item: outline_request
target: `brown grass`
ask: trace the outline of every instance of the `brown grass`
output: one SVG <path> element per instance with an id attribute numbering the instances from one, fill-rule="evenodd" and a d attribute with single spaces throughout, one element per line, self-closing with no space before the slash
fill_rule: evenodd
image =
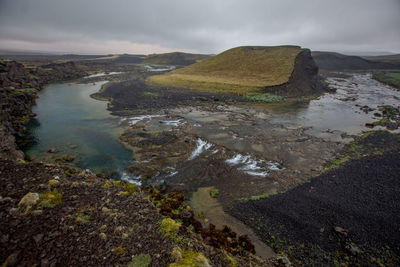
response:
<path id="1" fill-rule="evenodd" d="M 243 94 L 251 92 L 261 92 L 263 87 L 278 85 L 282 84 L 288 81 L 292 73 L 296 56 L 302 51 L 300 47 L 290 46 L 280 46 L 276 47 L 239 47 L 228 50 L 216 56 L 207 58 L 199 62 L 181 69 L 174 70 L 166 74 L 153 76 L 149 77 L 147 81 L 152 84 L 157 84 L 167 86 L 180 87 L 201 90 L 201 91 Z"/>

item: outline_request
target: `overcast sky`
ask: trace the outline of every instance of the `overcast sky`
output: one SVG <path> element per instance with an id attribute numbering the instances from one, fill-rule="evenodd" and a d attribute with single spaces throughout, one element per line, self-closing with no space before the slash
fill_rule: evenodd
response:
<path id="1" fill-rule="evenodd" d="M 343 51 L 384 51 L 400 53 L 400 0 L 224 0 L 75 0 L 0 0 L 0 49 L 10 49 L 81 53 L 147 53 L 178 51 L 206 53 L 218 53 L 229 48 L 242 45 L 269 45 L 292 44 L 316 50 Z"/>

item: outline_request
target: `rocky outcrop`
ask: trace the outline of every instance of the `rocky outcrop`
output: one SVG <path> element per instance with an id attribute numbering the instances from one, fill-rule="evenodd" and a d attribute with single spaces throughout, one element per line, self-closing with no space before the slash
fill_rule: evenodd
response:
<path id="1" fill-rule="evenodd" d="M 58 64 L 50 64 L 39 67 L 27 67 L 20 63 L 15 61 L 0 61 L 0 139 L 1 143 L 0 150 L 0 158 L 12 159 L 14 160 L 23 158 L 23 153 L 18 150 L 18 145 L 24 142 L 26 131 L 25 126 L 34 115 L 31 110 L 37 96 L 37 93 L 44 85 L 53 80 L 59 80 L 75 78 L 85 74 L 75 63 L 69 62 Z"/>
<path id="2" fill-rule="evenodd" d="M 30 70 L 26 69 L 23 64 L 13 61 L 4 61 L 0 63 L 0 87 L 5 88 L 11 88 L 15 89 L 26 88 L 37 88 L 39 84 L 37 77 L 33 74 L 33 70 L 31 68 Z"/>
<path id="3" fill-rule="evenodd" d="M 25 125 L 33 115 L 31 111 L 31 107 L 34 102 L 37 94 L 31 90 L 18 89 L 0 88 L 0 138 L 1 142 L 0 151 L 0 158 L 9 158 L 14 160 L 23 158 L 23 153 L 17 150 L 16 139 L 21 139 L 25 132 Z"/>
<path id="4" fill-rule="evenodd" d="M 275 86 L 267 87 L 265 88 L 265 92 L 277 95 L 291 97 L 300 97 L 314 95 L 318 94 L 324 91 L 324 87 L 322 84 L 318 75 L 318 67 L 312 57 L 309 49 L 305 49 L 298 54 L 295 60 L 295 64 L 289 81 L 283 84 Z"/>

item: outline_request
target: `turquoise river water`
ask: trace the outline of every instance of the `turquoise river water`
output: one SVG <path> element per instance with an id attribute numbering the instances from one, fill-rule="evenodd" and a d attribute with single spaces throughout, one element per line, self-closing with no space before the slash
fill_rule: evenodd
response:
<path id="1" fill-rule="evenodd" d="M 37 105 L 33 107 L 33 112 L 37 114 L 36 121 L 31 125 L 30 129 L 35 139 L 35 143 L 24 152 L 32 158 L 45 161 L 62 157 L 68 155 L 75 157 L 73 164 L 84 169 L 89 169 L 94 172 L 111 174 L 115 178 L 122 178 L 120 177 L 127 174 L 123 170 L 132 163 L 132 152 L 124 147 L 119 141 L 118 138 L 123 128 L 119 125 L 120 119 L 111 115 L 107 109 L 107 103 L 102 101 L 95 100 L 90 97 L 91 94 L 97 92 L 105 81 L 91 84 L 65 83 L 56 83 L 48 85 L 40 92 L 37 101 Z M 51 149 L 56 150 L 56 153 L 47 153 Z"/>

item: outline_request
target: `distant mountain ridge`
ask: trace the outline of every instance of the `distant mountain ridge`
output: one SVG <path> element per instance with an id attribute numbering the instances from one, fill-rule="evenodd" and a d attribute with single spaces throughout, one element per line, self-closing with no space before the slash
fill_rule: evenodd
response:
<path id="1" fill-rule="evenodd" d="M 334 52 L 313 51 L 312 56 L 320 69 L 333 71 L 354 70 L 381 69 L 395 69 L 400 67 L 399 62 L 391 61 L 393 62 L 386 62 L 379 59 L 386 58 L 393 58 L 394 56 L 369 57 L 349 56 Z M 369 58 L 376 58 L 376 60 L 372 60 Z"/>
<path id="2" fill-rule="evenodd" d="M 210 56 L 211 55 L 199 54 L 194 54 L 181 52 L 177 52 L 145 55 L 137 54 L 127 54 L 93 55 L 64 54 L 54 54 L 21 52 L 5 51 L 0 50 L 0 59 L 5 59 L 21 61 L 75 61 L 87 60 L 106 61 L 111 61 L 122 64 L 152 64 L 165 65 L 186 66 L 194 63 Z"/>
<path id="3" fill-rule="evenodd" d="M 392 54 L 394 55 L 389 55 L 371 56 L 363 56 L 363 58 L 372 61 L 376 61 L 389 63 L 393 64 L 400 65 L 400 54 Z"/>

